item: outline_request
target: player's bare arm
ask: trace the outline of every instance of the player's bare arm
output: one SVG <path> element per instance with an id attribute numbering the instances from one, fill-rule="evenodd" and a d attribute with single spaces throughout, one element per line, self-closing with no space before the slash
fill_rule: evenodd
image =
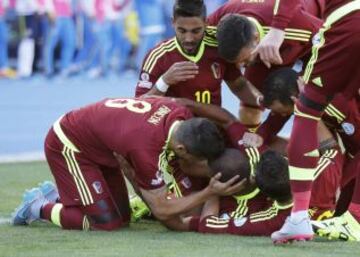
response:
<path id="1" fill-rule="evenodd" d="M 188 99 L 182 98 L 178 98 L 173 100 L 189 108 L 195 116 L 204 117 L 210 119 L 224 127 L 226 127 L 230 125 L 234 122 L 238 121 L 236 117 L 228 111 L 225 109 L 215 105 L 209 104 L 205 104 L 193 101 Z"/>
<path id="2" fill-rule="evenodd" d="M 254 51 L 254 53 L 258 55 L 264 64 L 270 69 L 272 64 L 278 65 L 282 65 L 283 61 L 280 54 L 280 48 L 283 42 L 285 37 L 285 33 L 284 30 L 282 30 L 275 28 L 271 28 L 268 34 L 261 40 L 259 44 Z"/>
<path id="3" fill-rule="evenodd" d="M 153 95 L 164 96 L 166 93 L 168 88 L 180 82 L 186 81 L 192 79 L 196 78 L 195 77 L 198 73 L 198 67 L 195 63 L 187 61 L 183 61 L 185 62 L 177 62 L 172 65 L 159 79 L 156 83 L 145 95 L 146 96 Z"/>
<path id="4" fill-rule="evenodd" d="M 220 207 L 220 201 L 218 196 L 214 196 L 207 200 L 204 205 L 201 213 L 201 217 L 200 220 L 201 220 L 209 216 L 218 216 Z"/>
<path id="5" fill-rule="evenodd" d="M 219 173 L 210 180 L 210 181 L 208 186 L 203 190 L 185 197 L 179 198 L 167 199 L 167 190 L 165 186 L 154 190 L 150 190 L 140 189 L 145 201 L 146 201 L 155 217 L 162 221 L 165 221 L 173 217 L 187 212 L 198 206 L 206 201 L 210 197 L 217 195 L 230 195 L 237 191 L 240 185 L 238 181 L 237 183 L 238 175 L 224 183 L 219 181 L 220 175 Z"/>
<path id="6" fill-rule="evenodd" d="M 231 91 L 236 96 L 244 103 L 254 106 L 261 106 L 261 101 L 262 103 L 263 96 L 259 90 L 249 81 L 244 77 L 240 77 L 234 81 L 226 81 L 226 83 Z"/>

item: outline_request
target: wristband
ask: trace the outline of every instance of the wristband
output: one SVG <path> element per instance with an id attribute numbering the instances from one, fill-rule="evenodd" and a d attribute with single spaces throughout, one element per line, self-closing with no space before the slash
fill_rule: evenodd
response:
<path id="1" fill-rule="evenodd" d="M 164 81 L 162 77 L 160 77 L 156 83 L 156 87 L 160 92 L 165 93 L 166 93 L 169 87 L 169 85 L 167 85 Z"/>

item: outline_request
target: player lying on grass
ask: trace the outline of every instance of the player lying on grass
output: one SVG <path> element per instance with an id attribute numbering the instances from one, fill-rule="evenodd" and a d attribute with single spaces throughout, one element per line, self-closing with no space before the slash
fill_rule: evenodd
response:
<path id="1" fill-rule="evenodd" d="M 49 131 L 45 141 L 45 154 L 59 192 L 59 200 L 46 198 L 57 189 L 43 190 L 36 188 L 25 193 L 22 204 L 14 212 L 12 221 L 14 225 L 26 225 L 35 220 L 46 220 L 65 229 L 115 230 L 127 225 L 130 219 L 128 194 L 117 156 L 123 156 L 134 168 L 134 187 L 138 189 L 154 216 L 169 228 L 179 230 L 189 230 L 189 222 L 185 223 L 180 219 L 180 215 L 200 205 L 210 197 L 219 194 L 230 194 L 237 190 L 239 183 L 233 185 L 237 177 L 225 183 L 219 182 L 219 177 L 215 176 L 203 190 L 186 197 L 168 200 L 162 172 L 170 167 L 170 161 L 176 158 L 192 162 L 216 158 L 225 150 L 222 136 L 215 125 L 205 118 L 194 118 L 188 109 L 167 98 L 157 98 L 143 99 L 129 98 L 107 99 L 70 112 L 60 118 Z"/>

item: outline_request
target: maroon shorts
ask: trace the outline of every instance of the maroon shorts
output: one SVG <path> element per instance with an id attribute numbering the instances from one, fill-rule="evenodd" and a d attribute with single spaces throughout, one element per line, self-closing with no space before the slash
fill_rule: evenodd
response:
<path id="1" fill-rule="evenodd" d="M 315 175 L 316 179 L 314 180 L 311 198 L 310 205 L 312 208 L 315 207 L 319 209 L 326 210 L 335 210 L 337 192 L 340 188 L 342 174 L 344 161 L 344 155 L 339 151 L 336 152 L 327 154 L 322 156 L 319 160 Z"/>
<path id="2" fill-rule="evenodd" d="M 83 210 L 92 210 L 98 213 L 107 212 L 114 212 L 120 215 L 124 221 L 130 220 L 130 213 L 128 193 L 124 177 L 121 171 L 118 167 L 102 167 L 94 163 L 86 157 L 83 153 L 75 152 L 70 149 L 65 147 L 53 130 L 52 128 L 48 134 L 45 141 L 45 152 L 46 158 L 57 185 L 60 197 L 60 202 L 65 206 L 78 206 Z"/>
<path id="3" fill-rule="evenodd" d="M 305 89 L 305 96 L 311 100 L 325 105 L 335 93 L 342 92 L 348 99 L 358 94 L 360 75 L 360 53 L 359 49 L 360 41 L 360 11 L 354 11 L 332 24 L 330 29 L 326 30 L 322 37 L 320 33 L 314 37 L 313 42 L 320 45 L 317 52 L 313 47 L 314 54 L 308 64 L 303 77 L 309 81 Z M 323 40 L 325 40 L 323 45 L 319 44 Z"/>

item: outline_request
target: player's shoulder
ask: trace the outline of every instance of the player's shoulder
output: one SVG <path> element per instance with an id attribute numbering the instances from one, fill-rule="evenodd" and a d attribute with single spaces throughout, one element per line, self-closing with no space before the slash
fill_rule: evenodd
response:
<path id="1" fill-rule="evenodd" d="M 207 47 L 213 47 L 217 48 L 218 46 L 218 42 L 216 36 L 217 31 L 217 27 L 215 26 L 207 26 L 205 32 L 204 39 L 203 37 L 204 42 Z"/>
<path id="2" fill-rule="evenodd" d="M 161 58 L 162 58 L 173 51 L 177 48 L 176 42 L 176 38 L 174 36 L 173 38 L 167 39 L 161 42 L 151 49 L 150 50 L 147 54 L 144 61 L 143 66 L 143 70 L 147 71 L 151 70 L 151 69 L 156 62 Z"/>

